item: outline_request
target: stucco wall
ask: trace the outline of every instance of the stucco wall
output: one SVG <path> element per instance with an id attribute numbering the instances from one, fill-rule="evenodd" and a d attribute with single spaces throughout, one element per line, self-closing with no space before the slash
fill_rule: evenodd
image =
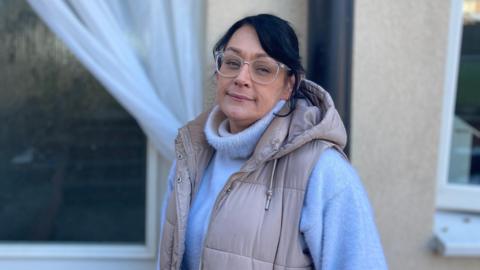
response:
<path id="1" fill-rule="evenodd" d="M 445 77 L 445 70 L 450 4 L 450 0 L 404 0 L 400 1 L 388 0 L 356 0 L 355 23 L 352 107 L 352 120 L 351 145 L 352 159 L 366 186 L 375 210 L 383 244 L 391 269 L 480 269 L 480 259 L 462 259 L 444 258 L 433 254 L 427 246 L 432 236 L 439 138 L 440 138 L 442 100 Z"/>
<path id="2" fill-rule="evenodd" d="M 214 70 L 213 63 L 212 49 L 217 40 L 221 37 L 234 22 L 246 16 L 262 13 L 271 13 L 287 20 L 291 23 L 299 38 L 301 56 L 304 57 L 306 53 L 307 23 L 307 14 L 308 0 L 264 0 L 260 1 L 250 0 L 241 1 L 229 0 L 206 0 L 206 17 L 205 58 L 207 69 L 204 82 L 205 92 L 204 103 L 206 107 L 212 104 L 214 100 L 214 86 L 212 74 Z"/>

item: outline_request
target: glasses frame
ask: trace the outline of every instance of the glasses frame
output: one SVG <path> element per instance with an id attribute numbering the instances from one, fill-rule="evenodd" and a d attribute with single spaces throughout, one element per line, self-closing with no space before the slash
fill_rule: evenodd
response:
<path id="1" fill-rule="evenodd" d="M 272 80 L 268 82 L 261 82 L 253 78 L 256 77 L 252 74 L 252 70 L 250 67 L 251 63 L 256 61 L 258 59 L 255 59 L 251 61 L 247 61 L 245 60 L 241 57 L 237 55 L 234 56 L 238 57 L 241 61 L 241 66 L 239 70 L 239 73 L 235 75 L 226 75 L 221 72 L 220 73 L 219 67 L 220 69 L 218 62 L 220 57 L 222 57 L 225 55 L 224 51 L 218 51 L 214 53 L 215 63 L 215 68 L 218 74 L 223 77 L 226 78 L 232 78 L 236 77 L 240 74 L 241 70 L 241 68 L 246 64 L 250 65 L 249 66 L 249 74 L 252 80 L 257 83 L 265 85 L 272 83 L 277 79 L 280 69 L 281 68 L 285 69 L 286 71 L 290 71 L 291 69 L 286 65 L 272 58 L 271 58 L 277 65 L 277 69 L 274 76 Z"/>

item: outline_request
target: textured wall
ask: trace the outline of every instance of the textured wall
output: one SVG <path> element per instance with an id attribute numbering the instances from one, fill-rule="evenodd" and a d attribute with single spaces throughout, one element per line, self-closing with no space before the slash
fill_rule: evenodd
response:
<path id="1" fill-rule="evenodd" d="M 352 159 L 366 186 L 375 209 L 377 220 L 387 258 L 392 269 L 480 269 L 480 259 L 447 259 L 433 254 L 427 246 L 432 235 L 439 137 L 441 124 L 441 115 L 447 46 L 450 0 L 404 0 L 400 1 L 388 0 L 356 0 L 354 51 L 352 113 Z"/>
<path id="2" fill-rule="evenodd" d="M 204 100 L 205 106 L 211 105 L 214 100 L 214 81 L 212 76 L 214 71 L 212 49 L 215 43 L 227 30 L 234 22 L 246 16 L 262 13 L 270 13 L 278 16 L 291 22 L 299 38 L 301 55 L 304 57 L 306 52 L 307 24 L 307 14 L 308 0 L 268 0 L 260 1 L 248 0 L 244 1 L 226 0 L 206 0 L 206 31 L 205 62 L 207 67 L 204 84 L 205 88 L 205 95 Z"/>

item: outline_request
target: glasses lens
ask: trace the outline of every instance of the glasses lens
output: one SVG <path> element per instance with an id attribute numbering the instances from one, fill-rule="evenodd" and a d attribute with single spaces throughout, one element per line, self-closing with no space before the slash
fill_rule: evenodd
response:
<path id="1" fill-rule="evenodd" d="M 258 82 L 263 83 L 269 83 L 276 79 L 279 67 L 277 63 L 275 61 L 267 59 L 260 59 L 253 61 L 251 64 L 251 69 L 252 79 Z"/>
<path id="2" fill-rule="evenodd" d="M 227 55 L 220 54 L 217 58 L 217 71 L 222 75 L 228 77 L 233 77 L 238 75 L 241 69 L 242 65 L 242 60 L 240 57 L 233 55 Z"/>
<path id="3" fill-rule="evenodd" d="M 246 62 L 249 66 L 249 70 L 252 80 L 259 83 L 263 84 L 267 84 L 273 82 L 278 74 L 279 68 L 279 64 L 272 59 L 264 58 L 266 59 L 258 59 L 251 62 L 250 63 Z M 216 57 L 216 67 L 217 71 L 221 76 L 231 78 L 238 76 L 244 63 L 245 63 L 242 58 L 234 54 L 229 54 L 219 53 Z"/>

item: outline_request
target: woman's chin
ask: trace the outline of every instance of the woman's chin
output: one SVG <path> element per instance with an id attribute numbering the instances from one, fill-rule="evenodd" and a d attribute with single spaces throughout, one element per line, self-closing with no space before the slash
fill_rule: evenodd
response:
<path id="1" fill-rule="evenodd" d="M 230 102 L 221 105 L 220 108 L 223 112 L 229 118 L 243 118 L 247 116 L 252 110 L 245 104 L 237 104 Z"/>
<path id="2" fill-rule="evenodd" d="M 226 110 L 222 110 L 223 112 L 226 116 L 231 125 L 238 127 L 248 127 L 251 123 L 255 122 L 255 120 L 251 113 L 250 113 L 244 109 L 242 110 L 236 110 L 228 109 Z"/>
<path id="3" fill-rule="evenodd" d="M 227 117 L 229 121 L 239 122 L 243 122 L 247 120 L 248 119 L 248 115 L 243 111 L 232 110 L 228 110 L 225 112 L 224 110 L 224 113 Z"/>

